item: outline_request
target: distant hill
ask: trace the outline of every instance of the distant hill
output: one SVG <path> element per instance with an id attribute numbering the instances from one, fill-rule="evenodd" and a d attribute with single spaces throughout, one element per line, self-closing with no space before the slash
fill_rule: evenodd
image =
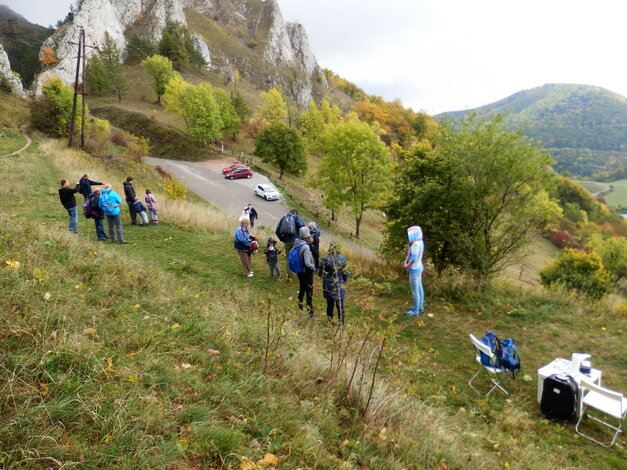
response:
<path id="1" fill-rule="evenodd" d="M 35 73 L 39 71 L 40 65 L 38 58 L 41 45 L 53 32 L 53 30 L 30 22 L 4 5 L 0 5 L 0 41 L 8 55 L 11 64 L 12 70 L 20 74 L 24 85 L 28 86 L 32 83 Z M 15 20 L 16 22 L 13 27 L 15 35 L 15 45 L 10 34 L 9 20 Z"/>
<path id="2" fill-rule="evenodd" d="M 530 137 L 537 140 L 550 151 L 556 161 L 555 167 L 558 172 L 568 172 L 581 176 L 589 176 L 596 173 L 610 171 L 627 166 L 627 98 L 600 87 L 571 84 L 548 84 L 543 86 L 519 92 L 495 103 L 470 110 L 443 113 L 436 116 L 438 120 L 449 118 L 458 119 L 470 113 L 489 116 L 504 114 L 508 126 L 521 130 Z"/>

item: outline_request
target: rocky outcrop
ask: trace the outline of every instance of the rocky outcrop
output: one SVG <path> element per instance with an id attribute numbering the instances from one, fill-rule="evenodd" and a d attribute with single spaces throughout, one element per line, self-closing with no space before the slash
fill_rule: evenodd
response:
<path id="1" fill-rule="evenodd" d="M 39 90 L 47 77 L 54 74 L 70 85 L 74 78 L 76 47 L 69 42 L 76 42 L 81 26 L 85 31 L 87 44 L 101 46 L 107 31 L 122 52 L 126 49 L 126 33 L 131 31 L 149 39 L 155 43 L 159 41 L 168 22 L 174 22 L 187 26 L 186 8 L 208 17 L 223 28 L 236 28 L 241 36 L 232 40 L 246 43 L 263 62 L 261 67 L 250 66 L 244 72 L 252 81 L 264 86 L 277 84 L 291 90 L 294 98 L 300 106 L 305 106 L 313 96 L 316 84 L 326 85 L 325 83 L 303 27 L 296 23 L 288 24 L 284 21 L 277 0 L 83 0 L 71 24 L 59 29 L 43 46 L 54 50 L 59 61 L 36 78 L 34 88 Z M 194 47 L 200 52 L 210 68 L 226 74 L 232 73 L 234 64 L 247 62 L 240 57 L 227 56 L 219 57 L 223 51 L 217 50 L 199 34 L 195 33 L 193 37 Z M 296 70 L 299 78 L 292 78 L 299 83 L 286 83 L 286 69 Z"/>
<path id="2" fill-rule="evenodd" d="M 15 76 L 11 68 L 8 56 L 1 44 L 0 46 L 0 77 L 6 80 L 10 85 L 14 93 L 19 94 L 23 94 L 23 89 L 22 84 L 18 77 Z"/>

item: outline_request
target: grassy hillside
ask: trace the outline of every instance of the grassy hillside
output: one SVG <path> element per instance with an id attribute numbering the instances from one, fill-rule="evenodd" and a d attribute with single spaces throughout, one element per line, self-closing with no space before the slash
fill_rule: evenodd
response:
<path id="1" fill-rule="evenodd" d="M 627 179 L 621 179 L 623 180 L 614 181 L 608 184 L 612 187 L 612 191 L 605 196 L 604 196 L 608 204 L 613 207 L 620 207 L 627 208 Z"/>
<path id="2" fill-rule="evenodd" d="M 522 131 L 531 138 L 536 139 L 546 148 L 550 150 L 556 162 L 555 167 L 560 172 L 567 171 L 577 175 L 588 176 L 598 172 L 607 171 L 627 166 L 627 98 L 599 87 L 568 84 L 549 84 L 533 89 L 522 91 L 497 102 L 475 109 L 438 114 L 438 120 L 448 117 L 456 119 L 471 113 L 490 116 L 498 114 L 505 114 L 509 125 Z"/>
<path id="3" fill-rule="evenodd" d="M 126 173 L 116 172 L 97 159 L 64 149 L 60 143 L 38 139 L 25 155 L 0 160 L 4 183 L 0 188 L 0 340 L 0 461 L 5 469 L 80 467 L 89 468 L 292 468 L 397 469 L 416 468 L 494 469 L 625 468 L 625 442 L 609 451 L 576 437 L 571 425 L 563 427 L 541 419 L 535 399 L 535 370 L 555 357 L 568 357 L 573 350 L 590 352 L 608 387 L 626 390 L 625 315 L 602 304 L 590 305 L 560 294 L 535 294 L 509 287 L 481 285 L 458 276 L 438 277 L 426 270 L 427 315 L 417 320 L 402 316 L 410 297 L 405 275 L 394 266 L 363 260 L 348 252 L 352 276 L 347 301 L 347 327 L 342 331 L 323 321 L 311 322 L 294 308 L 295 284 L 269 281 L 265 275 L 266 266 L 259 255 L 254 257 L 255 278 L 243 279 L 231 239 L 235 221 L 202 202 L 169 202 L 158 189 L 162 224 L 146 227 L 124 225 L 128 246 L 96 242 L 91 221 L 81 218 L 79 236 L 66 232 L 67 215 L 59 203 L 56 191 L 60 177 L 76 178 L 86 172 L 98 180 L 111 181 L 119 192 Z M 488 329 L 518 339 L 524 370 L 511 387 L 512 395 L 478 399 L 465 384 L 476 368 L 467 337 L 470 332 L 480 335 Z M 159 188 L 159 178 L 149 167 L 132 166 L 137 188 Z M 316 310 L 322 312 L 320 289 L 316 286 Z"/>

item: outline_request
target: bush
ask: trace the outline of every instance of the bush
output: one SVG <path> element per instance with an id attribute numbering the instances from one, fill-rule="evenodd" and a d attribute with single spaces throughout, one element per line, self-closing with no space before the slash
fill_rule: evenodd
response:
<path id="1" fill-rule="evenodd" d="M 584 294 L 594 299 L 599 299 L 609 293 L 612 287 L 612 275 L 606 271 L 600 257 L 594 253 L 587 253 L 583 251 L 568 248 L 563 250 L 559 257 L 548 264 L 540 273 L 541 281 L 544 286 L 549 288 L 555 285 L 561 285 L 570 290 L 574 290 Z"/>
<path id="2" fill-rule="evenodd" d="M 554 245 L 560 249 L 568 247 L 572 247 L 572 237 L 567 231 L 560 230 L 551 236 L 551 240 Z"/>

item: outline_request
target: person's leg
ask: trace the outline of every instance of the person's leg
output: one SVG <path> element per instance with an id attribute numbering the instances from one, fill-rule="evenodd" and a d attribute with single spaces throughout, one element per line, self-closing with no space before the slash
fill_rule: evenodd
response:
<path id="1" fill-rule="evenodd" d="M 419 272 L 418 281 L 418 290 L 419 298 L 418 313 L 423 312 L 424 310 L 424 291 L 422 281 L 422 268 Z"/>
<path id="2" fill-rule="evenodd" d="M 251 273 L 250 268 L 250 255 L 246 252 L 242 251 L 238 251 L 238 253 L 242 267 L 244 276 L 248 276 Z"/>
<path id="3" fill-rule="evenodd" d="M 419 289 L 420 273 L 409 271 L 409 281 L 412 292 L 413 302 L 412 307 L 404 314 L 411 316 L 415 316 L 419 315 L 420 295 Z"/>
<path id="4" fill-rule="evenodd" d="M 136 223 L 137 213 L 134 211 L 132 203 L 129 203 L 127 202 L 129 209 L 129 211 L 131 222 L 134 226 Z"/>
<path id="5" fill-rule="evenodd" d="M 104 220 L 100 218 L 96 217 L 94 220 L 97 237 L 100 241 L 101 240 L 108 238 L 104 230 Z"/>
<path id="6" fill-rule="evenodd" d="M 303 308 L 303 299 L 305 296 L 307 284 L 305 273 L 297 273 L 297 275 L 299 282 L 298 305 L 298 307 L 301 311 Z"/>
<path id="7" fill-rule="evenodd" d="M 112 216 L 108 215 L 106 216 L 108 225 L 109 237 L 113 243 L 115 241 L 114 232 L 115 216 Z"/>
<path id="8" fill-rule="evenodd" d="M 145 210 L 140 213 L 141 219 L 142 224 L 146 225 L 149 224 L 148 216 Z"/>
<path id="9" fill-rule="evenodd" d="M 78 231 L 77 227 L 78 221 L 78 215 L 76 206 L 73 207 L 68 209 L 67 210 L 69 217 L 68 229 L 73 232 L 77 232 Z"/>
<path id="10" fill-rule="evenodd" d="M 278 263 L 278 259 L 277 261 L 274 265 L 274 268 L 276 272 L 278 278 L 281 279 L 282 275 L 281 274 L 280 268 Z"/>
<path id="11" fill-rule="evenodd" d="M 313 305 L 312 301 L 313 297 L 313 278 L 314 272 L 310 270 L 306 269 L 305 273 L 306 283 L 306 297 L 309 315 L 312 316 L 314 315 Z"/>
<path id="12" fill-rule="evenodd" d="M 123 235 L 122 220 L 121 213 L 120 213 L 115 216 L 114 215 L 115 221 L 115 225 L 117 228 L 117 234 L 118 238 L 117 239 L 118 243 L 123 243 L 124 241 Z"/>
<path id="13" fill-rule="evenodd" d="M 335 303 L 336 302 L 332 299 L 328 298 L 326 300 L 327 306 L 326 308 L 327 316 L 329 320 L 333 320 L 333 311 Z"/>

